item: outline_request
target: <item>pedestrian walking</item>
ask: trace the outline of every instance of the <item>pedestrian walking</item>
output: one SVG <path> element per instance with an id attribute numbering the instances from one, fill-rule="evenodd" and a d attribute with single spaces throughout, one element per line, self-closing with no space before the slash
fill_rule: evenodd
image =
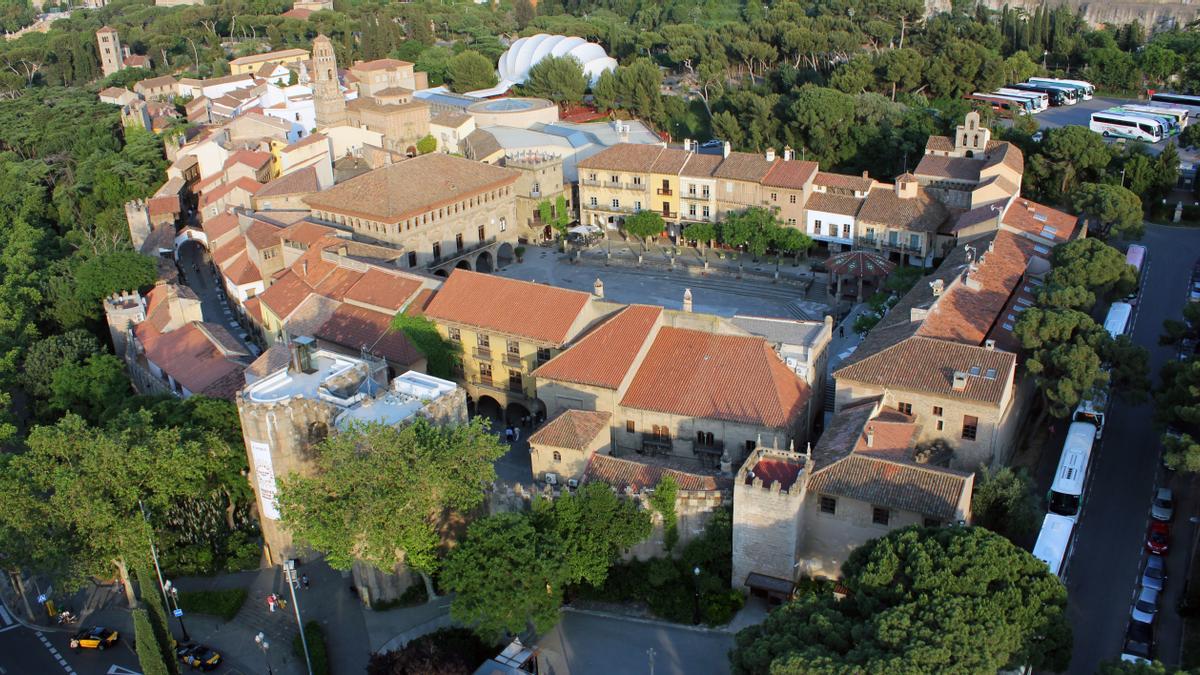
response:
<path id="1" fill-rule="evenodd" d="M 303 588 L 307 590 L 309 587 L 309 579 L 306 574 L 302 574 L 301 581 Z"/>
<path id="2" fill-rule="evenodd" d="M 845 338 L 844 325 L 844 324 L 839 326 L 839 337 Z"/>
<path id="3" fill-rule="evenodd" d="M 276 611 L 276 606 L 277 600 L 275 594 L 271 594 L 267 596 L 267 603 L 269 607 L 270 612 L 273 613 Z"/>
<path id="4" fill-rule="evenodd" d="M 278 597 L 277 602 L 281 610 L 286 610 L 288 602 L 282 597 Z"/>
<path id="5" fill-rule="evenodd" d="M 514 440 L 519 442 L 521 430 L 519 426 L 515 427 L 514 428 Z"/>
<path id="6" fill-rule="evenodd" d="M 506 441 L 510 443 L 513 441 L 513 436 L 514 434 L 512 426 L 506 426 L 505 433 Z"/>

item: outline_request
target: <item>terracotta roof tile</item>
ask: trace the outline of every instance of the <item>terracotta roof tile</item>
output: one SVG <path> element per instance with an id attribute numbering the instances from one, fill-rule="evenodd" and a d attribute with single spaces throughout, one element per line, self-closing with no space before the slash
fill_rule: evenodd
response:
<path id="1" fill-rule="evenodd" d="M 980 178 L 980 172 L 984 165 L 984 160 L 979 158 L 954 157 L 931 155 L 924 155 L 913 173 L 919 176 L 926 176 L 951 179 L 967 182 L 978 182 Z"/>
<path id="2" fill-rule="evenodd" d="M 282 229 L 279 236 L 282 240 L 296 242 L 310 247 L 315 245 L 325 237 L 335 235 L 337 230 L 328 226 L 306 220 L 300 220 Z"/>
<path id="3" fill-rule="evenodd" d="M 867 192 L 874 184 L 874 180 L 869 177 L 857 175 L 848 175 L 825 172 L 818 172 L 812 182 L 816 185 L 845 189 L 860 192 Z"/>
<path id="4" fill-rule="evenodd" d="M 431 153 L 392 164 L 355 177 L 322 192 L 306 197 L 305 201 L 314 208 L 338 212 L 390 223 L 478 194 L 512 184 L 519 174 L 517 170 L 493 166 L 441 153 Z"/>
<path id="5" fill-rule="evenodd" d="M 229 264 L 223 268 L 224 275 L 237 285 L 244 285 L 262 281 L 263 279 L 260 271 L 249 258 L 249 256 L 244 253 L 231 260 Z"/>
<path id="6" fill-rule="evenodd" d="M 844 195 L 814 192 L 809 198 L 805 208 L 811 211 L 818 211 L 856 217 L 865 200 Z"/>
<path id="7" fill-rule="evenodd" d="M 612 414 L 606 411 L 566 410 L 549 421 L 530 436 L 528 442 L 532 445 L 540 445 L 579 450 L 584 450 L 603 432 L 608 432 Z"/>
<path id="8" fill-rule="evenodd" d="M 289 271 L 279 277 L 259 296 L 263 305 L 281 320 L 285 320 L 314 290 L 297 275 Z"/>
<path id="9" fill-rule="evenodd" d="M 422 283 L 416 278 L 391 274 L 375 268 L 371 268 L 359 278 L 357 282 L 346 291 L 341 299 L 347 302 L 366 305 L 395 314 L 421 288 Z"/>
<path id="10" fill-rule="evenodd" d="M 224 168 L 227 169 L 238 163 L 244 164 L 255 169 L 260 169 L 272 161 L 272 155 L 267 152 L 255 151 L 242 149 L 231 154 L 225 162 Z"/>
<path id="11" fill-rule="evenodd" d="M 217 216 L 205 220 L 202 226 L 210 244 L 224 235 L 229 232 L 235 230 L 239 227 L 239 221 L 237 215 L 231 212 L 227 211 Z"/>
<path id="12" fill-rule="evenodd" d="M 597 386 L 617 390 L 627 375 L 644 343 L 653 333 L 663 308 L 655 306 L 631 305 L 621 310 L 584 336 L 580 338 L 566 350 L 533 372 L 535 377 Z"/>
<path id="13" fill-rule="evenodd" d="M 222 326 L 214 324 L 189 323 L 164 334 L 149 322 L 143 322 L 135 327 L 134 331 L 145 350 L 146 357 L 155 363 L 190 392 L 228 399 L 232 397 L 244 382 L 238 383 L 246 366 L 234 359 L 226 356 L 222 349 L 227 339 L 213 337 L 218 333 L 225 330 Z"/>
<path id="14" fill-rule="evenodd" d="M 428 306 L 437 292 L 436 289 L 422 288 L 414 297 L 406 308 L 404 314 L 412 316 L 424 316 Z"/>
<path id="15" fill-rule="evenodd" d="M 700 178 L 707 178 L 712 176 L 719 166 L 723 159 L 721 155 L 716 155 L 693 153 L 681 171 L 680 175 L 684 176 Z"/>
<path id="16" fill-rule="evenodd" d="M 246 247 L 246 239 L 242 236 L 235 236 L 228 242 L 222 245 L 215 250 L 212 255 L 213 261 L 219 266 L 223 266 L 237 255 L 245 251 Z"/>
<path id="17" fill-rule="evenodd" d="M 261 299 L 257 296 L 256 296 L 243 301 L 243 307 L 252 320 L 261 324 L 262 320 Z"/>
<path id="18" fill-rule="evenodd" d="M 761 182 L 776 163 L 782 163 L 782 159 L 778 158 L 768 162 L 763 154 L 755 153 L 731 152 L 720 164 L 713 173 L 715 177 L 756 182 Z"/>
<path id="19" fill-rule="evenodd" d="M 762 181 L 764 185 L 784 188 L 801 189 L 814 178 L 818 170 L 818 162 L 789 160 L 776 163 Z"/>
<path id="20" fill-rule="evenodd" d="M 908 231 L 925 233 L 934 232 L 949 218 L 949 213 L 943 205 L 935 199 L 923 188 L 918 187 L 915 196 L 901 199 L 893 185 L 873 188 L 866 197 L 858 214 L 858 219 L 864 222 L 875 223 Z"/>
<path id="21" fill-rule="evenodd" d="M 262 188 L 262 184 L 248 177 L 241 177 L 234 181 L 223 185 L 201 195 L 199 202 L 199 206 L 203 208 L 228 195 L 236 190 L 242 190 L 252 195 L 256 194 L 258 190 Z"/>
<path id="22" fill-rule="evenodd" d="M 854 449 L 867 423 L 875 413 L 881 396 L 845 406 L 834 415 L 811 452 L 814 471 L 818 471 L 849 455 Z"/>
<path id="23" fill-rule="evenodd" d="M 855 453 L 822 470 L 814 472 L 808 487 L 809 492 L 847 497 L 872 504 L 917 513 L 944 521 L 950 521 L 960 516 L 957 505 L 973 482 L 973 476 L 942 468 L 891 461 Z"/>
<path id="24" fill-rule="evenodd" d="M 1076 229 L 1078 217 L 1024 198 L 1018 198 L 1013 201 L 1005 212 L 1002 221 L 1003 225 L 1059 243 L 1067 241 L 1072 237 Z"/>
<path id="25" fill-rule="evenodd" d="M 674 479 L 680 490 L 691 492 L 722 492 L 730 490 L 732 486 L 732 480 L 718 476 L 684 471 L 648 461 L 638 461 L 599 454 L 595 454 L 591 458 L 584 472 L 582 483 L 601 482 L 609 485 L 624 493 L 628 488 L 635 492 L 655 488 L 664 477 L 669 476 Z"/>
<path id="26" fill-rule="evenodd" d="M 779 428 L 790 425 L 803 411 L 811 393 L 808 385 L 784 364 L 766 341 L 758 337 L 723 335 L 664 326 L 660 330 L 638 369 L 621 402 L 623 406 L 695 417 L 750 423 Z"/>
<path id="27" fill-rule="evenodd" d="M 391 330 L 392 315 L 348 304 L 344 304 L 337 308 L 325 323 L 315 331 L 315 337 L 338 344 L 353 350 L 365 349 L 369 353 L 382 357 L 390 361 L 410 365 L 416 363 L 424 357 L 402 332 Z"/>
<path id="28" fill-rule="evenodd" d="M 453 322 L 554 344 L 562 344 L 572 337 L 569 332 L 591 298 L 590 294 L 534 283 L 503 278 L 491 275 L 456 269 L 445 282 L 425 311 L 426 315 L 433 320 Z"/>
<path id="29" fill-rule="evenodd" d="M 662 153 L 669 150 L 659 145 L 620 143 L 605 149 L 578 162 L 578 168 L 614 171 L 648 172 Z M 687 155 L 683 150 L 671 151 Z"/>
<path id="30" fill-rule="evenodd" d="M 229 65 L 241 65 L 272 61 L 276 61 L 285 58 L 308 55 L 308 51 L 303 49 L 295 48 L 243 56 L 229 61 Z"/>
<path id="31" fill-rule="evenodd" d="M 389 58 L 383 58 L 369 61 L 356 63 L 351 66 L 350 70 L 365 71 L 370 71 L 409 67 L 415 65 L 411 62 Z"/>
<path id="32" fill-rule="evenodd" d="M 321 142 L 328 142 L 328 137 L 324 134 L 319 132 L 315 132 L 283 148 L 282 152 L 287 152 L 310 145 Z"/>
<path id="33" fill-rule="evenodd" d="M 795 483 L 803 471 L 804 465 L 802 461 L 798 459 L 794 461 L 768 457 L 757 459 L 753 467 L 747 472 L 745 480 L 746 485 L 752 484 L 756 480 L 761 480 L 764 488 L 769 488 L 778 483 L 781 490 L 789 490 Z"/>
<path id="34" fill-rule="evenodd" d="M 1000 403 L 1013 372 L 1016 357 L 1012 353 L 914 335 L 833 372 L 836 379 L 866 383 L 884 387 L 931 393 L 950 398 L 975 401 L 995 405 Z M 973 368 L 978 369 L 979 376 L 968 376 L 965 388 L 956 392 L 953 387 L 954 372 L 969 372 Z M 994 371 L 994 377 L 990 379 L 984 377 L 988 371 Z"/>
<path id="35" fill-rule="evenodd" d="M 950 152 L 954 150 L 954 143 L 949 137 L 936 135 L 929 136 L 925 147 L 927 151 Z"/>
<path id="36" fill-rule="evenodd" d="M 254 247 L 260 251 L 269 248 L 281 245 L 281 237 L 282 229 L 276 226 L 260 220 L 254 219 L 244 233 L 246 238 Z"/>
<path id="37" fill-rule="evenodd" d="M 453 111 L 443 111 L 433 115 L 430 120 L 430 124 L 452 128 L 458 128 L 469 122 L 473 116 L 467 114 Z"/>

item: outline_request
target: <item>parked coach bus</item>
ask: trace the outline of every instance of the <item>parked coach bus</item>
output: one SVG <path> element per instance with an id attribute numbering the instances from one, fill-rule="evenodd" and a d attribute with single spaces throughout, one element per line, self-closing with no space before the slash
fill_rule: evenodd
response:
<path id="1" fill-rule="evenodd" d="M 1036 92 L 1032 92 L 1007 88 L 1002 88 L 993 93 L 997 95 L 1026 100 L 1032 102 L 1032 111 L 1036 113 L 1049 108 L 1049 99 L 1048 95 Z"/>
<path id="2" fill-rule="evenodd" d="M 1150 99 L 1150 103 L 1155 103 L 1166 104 L 1174 108 L 1182 108 L 1188 110 L 1191 117 L 1196 118 L 1200 117 L 1200 95 L 1183 94 L 1168 92 L 1151 92 Z"/>
<path id="3" fill-rule="evenodd" d="M 1111 306 L 1104 322 L 1104 328 L 1110 335 L 1114 339 L 1126 333 L 1129 327 L 1129 323 L 1132 313 L 1132 307 L 1129 303 L 1121 302 L 1114 302 Z"/>
<path id="4" fill-rule="evenodd" d="M 1106 112 L 1115 112 L 1135 116 L 1148 117 L 1157 120 L 1163 124 L 1163 128 L 1164 136 L 1171 136 L 1178 135 L 1181 131 L 1178 118 L 1173 115 L 1168 114 L 1158 109 L 1140 106 L 1135 106 L 1124 105 L 1112 108 Z"/>
<path id="5" fill-rule="evenodd" d="M 1094 132 L 1100 133 L 1106 137 L 1113 137 L 1144 141 L 1150 143 L 1160 142 L 1164 136 L 1165 124 L 1157 119 L 1120 112 L 1103 111 L 1091 114 L 1089 128 Z"/>
<path id="6" fill-rule="evenodd" d="M 1046 563 L 1052 574 L 1060 577 L 1066 565 L 1070 550 L 1073 537 L 1074 522 L 1071 518 L 1053 513 L 1049 513 L 1045 516 L 1041 530 L 1032 552 L 1034 557 Z"/>
<path id="7" fill-rule="evenodd" d="M 1078 100 L 1092 100 L 1094 93 L 1094 85 L 1085 81 L 1050 78 L 1043 78 L 1035 77 L 1028 80 L 1030 83 L 1068 86 L 1076 89 Z"/>
<path id="8" fill-rule="evenodd" d="M 1074 105 L 1076 102 L 1074 90 L 1057 86 L 1025 83 L 1009 85 L 1007 88 L 1040 93 L 1048 95 L 1050 106 Z"/>
<path id="9" fill-rule="evenodd" d="M 1067 436 L 1048 496 L 1049 511 L 1076 521 L 1082 507 L 1086 482 L 1096 430 L 1092 424 L 1081 422 L 1073 422 L 1069 427 Z"/>
<path id="10" fill-rule="evenodd" d="M 1003 96 L 986 94 L 978 92 L 964 97 L 968 100 L 975 101 L 988 105 L 999 115 L 1003 117 L 1011 117 L 1023 113 L 1031 113 L 1031 104 L 1027 101 L 1021 101 Z"/>

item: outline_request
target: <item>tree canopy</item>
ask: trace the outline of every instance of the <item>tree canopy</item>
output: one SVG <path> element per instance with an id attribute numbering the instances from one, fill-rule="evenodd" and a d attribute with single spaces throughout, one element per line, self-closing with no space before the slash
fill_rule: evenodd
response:
<path id="1" fill-rule="evenodd" d="M 1034 494 L 1034 483 L 1026 471 L 1004 467 L 995 472 L 986 469 L 973 490 L 971 511 L 974 525 L 981 526 L 1006 537 L 1018 545 L 1024 545 L 1038 530 L 1041 515 L 1038 501 Z"/>
<path id="2" fill-rule="evenodd" d="M 572 56 L 548 56 L 542 59 L 529 70 L 528 77 L 522 88 L 522 92 L 526 95 L 548 99 L 560 105 L 575 104 L 581 103 L 588 86 L 588 82 L 583 72 L 582 64 Z"/>
<path id="3" fill-rule="evenodd" d="M 453 91 L 460 93 L 489 88 L 496 85 L 498 80 L 493 62 L 485 56 L 473 50 L 465 50 L 449 59 L 447 66 L 447 75 Z"/>
<path id="4" fill-rule="evenodd" d="M 1066 616 L 1066 590 L 1042 562 L 1001 536 L 979 527 L 911 528 L 894 531 L 853 551 L 843 568 L 842 582 L 848 595 L 839 601 L 829 591 L 810 594 L 771 612 L 762 624 L 739 631 L 731 657 L 734 673 L 832 673 L 857 672 L 924 673 L 953 671 L 992 672 L 1030 664 L 1034 669 L 1061 670 L 1068 665 L 1071 649 L 1071 628 Z"/>
<path id="5" fill-rule="evenodd" d="M 439 566 L 438 550 L 442 542 L 438 525 L 448 511 L 468 512 L 484 501 L 483 487 L 496 479 L 493 462 L 507 451 L 479 418 L 466 425 L 438 426 L 422 419 L 402 428 L 379 423 L 356 425 L 332 435 L 317 445 L 314 472 L 308 476 L 294 474 L 281 478 L 278 496 L 283 522 L 296 537 L 324 553 L 331 567 L 348 570 L 356 559 L 366 562 L 389 574 L 401 563 L 428 574 Z"/>
<path id="6" fill-rule="evenodd" d="M 665 222 L 661 214 L 655 211 L 643 210 L 624 219 L 623 227 L 629 235 L 645 240 L 658 236 L 664 231 Z"/>
<path id="7" fill-rule="evenodd" d="M 1121 186 L 1093 183 L 1082 183 L 1073 193 L 1074 208 L 1081 214 L 1096 219 L 1100 224 L 1103 232 L 1111 232 L 1119 236 L 1134 239 L 1140 237 L 1144 229 L 1142 225 L 1143 221 L 1142 201 L 1135 193 Z"/>

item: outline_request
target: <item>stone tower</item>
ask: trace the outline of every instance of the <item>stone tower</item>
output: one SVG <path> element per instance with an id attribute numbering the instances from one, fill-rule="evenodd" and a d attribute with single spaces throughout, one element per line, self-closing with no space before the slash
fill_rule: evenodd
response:
<path id="1" fill-rule="evenodd" d="M 113 27 L 105 26 L 96 32 L 99 53 L 103 75 L 107 77 L 123 69 L 124 65 L 124 55 L 117 31 Z"/>
<path id="2" fill-rule="evenodd" d="M 124 360 L 128 360 L 129 342 L 129 329 L 146 319 L 146 301 L 136 290 L 112 295 L 104 299 L 103 303 L 106 320 L 113 346 L 113 350 L 116 355 Z"/>
<path id="3" fill-rule="evenodd" d="M 152 230 L 146 200 L 136 199 L 125 203 L 124 207 L 132 245 L 134 250 L 141 251 Z"/>
<path id="4" fill-rule="evenodd" d="M 955 138 L 955 149 L 959 156 L 971 157 L 985 153 L 990 140 L 990 129 L 980 124 L 980 117 L 978 112 L 972 111 L 965 115 L 964 124 L 957 127 Z"/>
<path id="5" fill-rule="evenodd" d="M 347 123 L 347 116 L 345 102 L 339 83 L 336 56 L 332 43 L 325 35 L 319 35 L 312 41 L 314 74 L 313 81 L 313 91 L 316 122 L 319 128 L 343 125 Z"/>
<path id="6" fill-rule="evenodd" d="M 790 582 L 795 580 L 797 562 L 802 544 L 803 510 L 810 463 L 804 455 L 782 450 L 759 448 L 748 457 L 736 475 L 734 486 L 733 539 L 733 564 L 732 587 L 745 590 L 747 577 L 752 573 Z"/>

